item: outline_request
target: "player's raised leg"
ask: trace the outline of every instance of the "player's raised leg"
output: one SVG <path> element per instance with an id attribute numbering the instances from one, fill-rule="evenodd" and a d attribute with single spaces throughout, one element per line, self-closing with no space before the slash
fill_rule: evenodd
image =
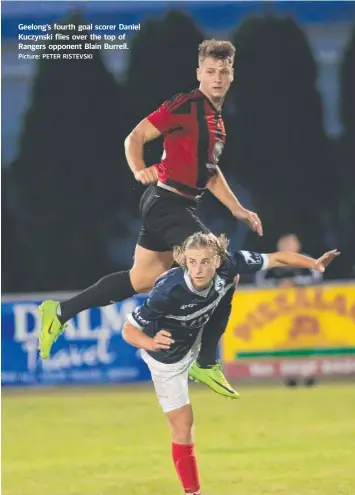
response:
<path id="1" fill-rule="evenodd" d="M 239 395 L 229 383 L 223 373 L 220 362 L 216 360 L 217 349 L 220 339 L 224 332 L 227 325 L 231 310 L 231 304 L 234 292 L 234 287 L 225 294 L 218 306 L 203 330 L 200 353 L 198 357 L 189 370 L 189 375 L 192 380 L 205 384 L 217 393 L 226 397 L 233 399 L 238 399 Z"/>
<path id="2" fill-rule="evenodd" d="M 41 330 L 40 330 L 38 347 L 40 351 L 41 359 L 48 359 L 50 352 L 50 350 L 53 344 L 63 332 L 66 326 L 58 319 L 57 313 L 59 305 L 59 301 L 47 300 L 42 303 L 39 307 L 39 309 L 41 320 Z"/>
<path id="3" fill-rule="evenodd" d="M 149 291 L 153 286 L 156 280 L 161 274 L 170 269 L 173 263 L 173 255 L 172 251 L 159 252 L 150 250 L 138 244 L 137 243 L 135 250 L 133 267 L 130 271 L 130 280 L 132 285 L 137 293 L 143 293 Z"/>
<path id="4" fill-rule="evenodd" d="M 118 272 L 105 276 L 96 283 L 73 297 L 63 302 L 48 300 L 43 302 L 39 308 L 41 319 L 41 327 L 38 345 L 42 359 L 48 359 L 52 345 L 63 332 L 65 328 L 65 323 L 77 314 L 89 308 L 109 305 L 126 299 L 137 293 L 150 290 L 158 276 L 171 267 L 173 259 L 172 252 L 155 252 L 137 245 L 135 250 L 134 265 L 130 271 Z"/>

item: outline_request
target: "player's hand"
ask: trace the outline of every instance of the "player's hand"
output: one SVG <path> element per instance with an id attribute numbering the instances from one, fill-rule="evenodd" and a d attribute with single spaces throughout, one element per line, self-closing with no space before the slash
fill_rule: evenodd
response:
<path id="1" fill-rule="evenodd" d="M 339 253 L 336 249 L 323 254 L 319 259 L 316 260 L 314 269 L 320 272 L 324 272 L 327 267 L 336 257 L 340 255 L 340 251 Z"/>
<path id="2" fill-rule="evenodd" d="M 256 232 L 259 236 L 263 236 L 263 231 L 262 224 L 260 219 L 256 213 L 251 211 L 244 208 L 242 208 L 232 213 L 238 219 L 247 223 L 252 230 Z"/>
<path id="3" fill-rule="evenodd" d="M 134 175 L 136 180 L 140 182 L 145 185 L 148 185 L 154 183 L 158 181 L 158 175 L 157 170 L 155 165 L 153 165 L 137 172 Z"/>
<path id="4" fill-rule="evenodd" d="M 151 351 L 165 350 L 169 349 L 171 345 L 174 341 L 171 337 L 171 336 L 170 332 L 164 330 L 160 330 L 154 337 L 152 340 L 152 346 Z"/>

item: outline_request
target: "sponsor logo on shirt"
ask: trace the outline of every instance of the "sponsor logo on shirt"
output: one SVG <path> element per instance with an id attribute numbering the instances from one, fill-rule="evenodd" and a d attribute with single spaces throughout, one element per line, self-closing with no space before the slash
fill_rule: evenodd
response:
<path id="1" fill-rule="evenodd" d="M 256 264 L 260 264 L 262 261 L 261 255 L 258 253 L 247 251 L 240 251 L 245 260 L 248 265 Z"/>
<path id="2" fill-rule="evenodd" d="M 148 325 L 150 323 L 149 321 L 144 319 L 137 311 L 134 311 L 133 316 L 136 321 L 144 326 Z"/>
<path id="3" fill-rule="evenodd" d="M 196 306 L 198 304 L 194 303 L 189 304 L 183 305 L 180 307 L 180 309 L 191 308 Z"/>
<path id="4" fill-rule="evenodd" d="M 215 171 L 217 167 L 217 165 L 213 163 L 207 163 L 206 166 L 209 171 Z"/>

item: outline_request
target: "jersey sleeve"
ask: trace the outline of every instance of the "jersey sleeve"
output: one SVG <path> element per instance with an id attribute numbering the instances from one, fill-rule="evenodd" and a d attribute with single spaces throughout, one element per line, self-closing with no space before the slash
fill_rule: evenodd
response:
<path id="1" fill-rule="evenodd" d="M 254 273 L 261 270 L 266 270 L 268 267 L 268 258 L 267 254 L 260 253 L 251 251 L 246 251 L 238 250 L 240 251 L 235 251 L 230 254 L 230 258 L 235 274 L 247 274 Z"/>
<path id="2" fill-rule="evenodd" d="M 127 320 L 136 327 L 142 330 L 152 322 L 159 319 L 163 318 L 165 314 L 169 314 L 168 307 L 168 294 L 164 285 L 165 279 L 159 280 L 158 280 L 145 301 L 142 305 L 137 307 L 133 312 L 127 315 Z"/>
<path id="3" fill-rule="evenodd" d="M 182 129 L 181 120 L 181 114 L 175 113 L 180 105 L 181 96 L 178 95 L 170 100 L 165 101 L 159 108 L 146 117 L 162 134 L 169 133 L 176 129 Z"/>

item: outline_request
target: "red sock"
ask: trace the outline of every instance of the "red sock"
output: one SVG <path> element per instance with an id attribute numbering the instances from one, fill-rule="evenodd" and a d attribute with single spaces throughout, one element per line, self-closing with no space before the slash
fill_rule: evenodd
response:
<path id="1" fill-rule="evenodd" d="M 197 461 L 194 452 L 194 445 L 185 445 L 172 443 L 172 455 L 177 473 L 186 494 L 195 495 L 200 495 L 200 484 L 197 465 Z"/>

